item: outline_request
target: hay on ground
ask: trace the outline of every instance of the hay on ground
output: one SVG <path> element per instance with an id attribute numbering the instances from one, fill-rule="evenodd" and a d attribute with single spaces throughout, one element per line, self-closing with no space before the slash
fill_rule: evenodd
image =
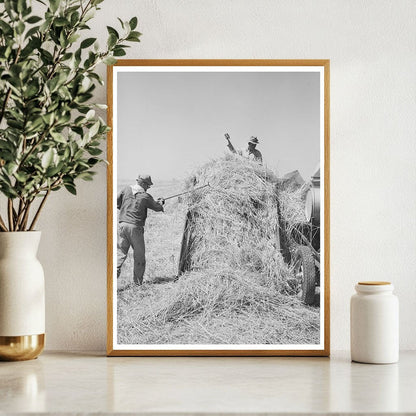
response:
<path id="1" fill-rule="evenodd" d="M 118 333 L 120 343 L 137 344 L 173 344 L 177 343 L 194 344 L 308 344 L 319 343 L 319 312 L 315 308 L 303 306 L 297 298 L 279 294 L 258 283 L 256 276 L 250 275 L 242 276 L 238 274 L 226 276 L 212 273 L 194 271 L 186 274 L 173 285 L 145 285 L 140 292 L 135 291 L 133 286 L 119 295 L 119 319 L 125 323 Z"/>

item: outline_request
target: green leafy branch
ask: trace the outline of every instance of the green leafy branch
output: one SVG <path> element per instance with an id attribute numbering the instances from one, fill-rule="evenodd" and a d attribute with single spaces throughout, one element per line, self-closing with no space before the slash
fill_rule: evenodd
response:
<path id="1" fill-rule="evenodd" d="M 95 69 L 101 63 L 112 65 L 117 62 L 117 57 L 124 56 L 129 42 L 139 42 L 141 34 L 136 29 L 138 23 L 136 16 L 127 21 L 120 20 L 120 30 L 107 26 L 108 36 L 105 50 L 100 50 L 96 38 L 80 36 L 91 29 L 87 24 L 94 16 L 103 0 L 59 0 L 39 1 L 43 6 L 43 16 L 34 15 L 29 0 L 0 0 L 0 192 L 7 200 L 7 224 L 0 214 L 0 231 L 16 231 L 33 230 L 50 192 L 63 188 L 76 195 L 76 179 L 92 180 L 95 173 L 94 167 L 103 160 L 101 146 L 109 129 L 103 119 L 96 114 L 96 109 L 106 109 L 105 105 L 90 102 L 97 84 L 105 84 Z M 30 220 L 32 209 L 34 213 Z"/>

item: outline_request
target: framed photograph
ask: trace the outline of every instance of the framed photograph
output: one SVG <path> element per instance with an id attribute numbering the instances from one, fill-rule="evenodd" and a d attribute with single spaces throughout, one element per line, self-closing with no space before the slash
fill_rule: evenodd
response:
<path id="1" fill-rule="evenodd" d="M 108 356 L 329 356 L 329 235 L 329 163 L 329 60 L 121 60 L 108 69 L 108 123 L 111 128 L 108 138 L 108 329 L 107 352 Z"/>

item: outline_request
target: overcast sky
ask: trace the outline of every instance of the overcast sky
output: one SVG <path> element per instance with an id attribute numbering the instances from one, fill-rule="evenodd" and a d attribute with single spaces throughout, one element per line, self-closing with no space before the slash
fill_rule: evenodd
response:
<path id="1" fill-rule="evenodd" d="M 281 176 L 290 171 L 299 170 L 305 180 L 311 175 L 319 162 L 320 108 L 320 84 L 318 72 L 218 72 L 191 72 L 124 72 L 118 74 L 117 121 L 118 180 L 135 179 L 138 173 L 148 173 L 155 180 L 183 179 L 195 168 L 211 159 L 222 155 L 227 151 L 224 133 L 229 133 L 235 148 L 245 148 L 251 135 L 257 136 L 260 142 L 257 148 L 262 152 L 264 162 Z"/>

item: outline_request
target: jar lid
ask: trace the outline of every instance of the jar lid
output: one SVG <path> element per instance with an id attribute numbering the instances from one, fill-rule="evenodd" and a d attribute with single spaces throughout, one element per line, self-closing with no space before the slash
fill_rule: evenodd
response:
<path id="1" fill-rule="evenodd" d="M 394 290 L 394 286 L 390 282 L 380 281 L 362 281 L 364 282 L 359 282 L 355 286 L 355 288 L 358 293 L 371 294 L 375 294 L 385 292 L 391 292 Z"/>
<path id="2" fill-rule="evenodd" d="M 359 285 L 373 286 L 377 285 L 391 285 L 391 282 L 381 281 L 361 281 L 363 282 L 358 282 Z"/>

